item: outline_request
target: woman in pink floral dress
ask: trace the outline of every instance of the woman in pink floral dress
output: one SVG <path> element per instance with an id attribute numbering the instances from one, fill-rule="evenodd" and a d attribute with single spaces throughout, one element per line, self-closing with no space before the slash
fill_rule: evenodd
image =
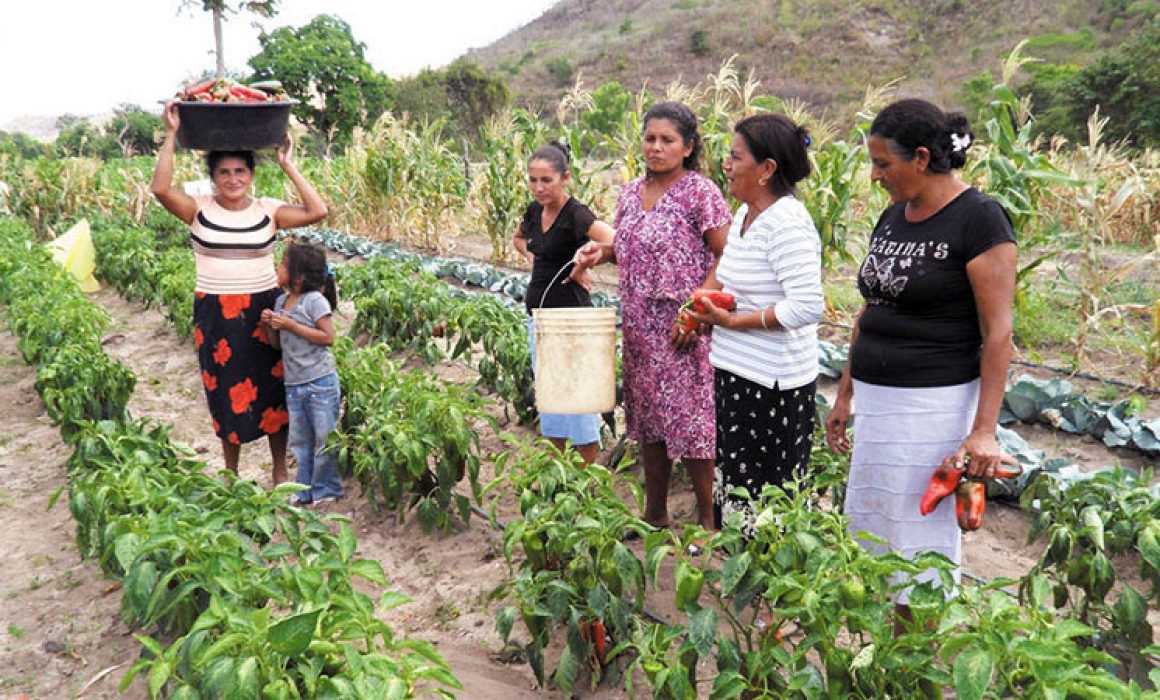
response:
<path id="1" fill-rule="evenodd" d="M 695 115 L 685 104 L 662 101 L 645 114 L 642 150 L 648 174 L 625 185 L 619 197 L 614 223 L 616 234 L 612 243 L 589 242 L 577 252 L 577 264 L 588 267 L 610 260 L 620 265 L 619 284 L 623 325 L 623 393 L 629 436 L 642 444 L 646 499 L 644 520 L 657 527 L 668 527 L 667 495 L 674 461 L 681 460 L 690 475 L 698 507 L 698 522 L 707 529 L 713 528 L 712 489 L 715 448 L 715 416 L 712 368 L 709 363 L 709 338 L 695 331 L 683 333 L 675 322 L 679 308 L 710 273 L 723 249 L 732 215 L 717 185 L 697 172 L 701 143 Z"/>

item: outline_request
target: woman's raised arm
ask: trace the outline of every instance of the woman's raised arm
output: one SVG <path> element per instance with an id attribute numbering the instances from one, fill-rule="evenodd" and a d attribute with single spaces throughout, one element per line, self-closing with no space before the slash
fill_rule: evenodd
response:
<path id="1" fill-rule="evenodd" d="M 194 199 L 173 184 L 174 161 L 176 144 L 176 135 L 180 123 L 176 101 L 170 101 L 165 106 L 163 113 L 163 120 L 166 130 L 165 139 L 159 151 L 150 186 L 150 190 L 165 209 L 185 223 L 190 225 L 197 211 L 197 205 Z"/>
<path id="2" fill-rule="evenodd" d="M 328 208 L 314 187 L 299 171 L 293 161 L 293 141 L 288 132 L 284 142 L 277 152 L 277 162 L 294 185 L 302 201 L 302 205 L 282 205 L 275 214 L 275 224 L 278 229 L 293 228 L 313 224 L 327 216 Z"/>

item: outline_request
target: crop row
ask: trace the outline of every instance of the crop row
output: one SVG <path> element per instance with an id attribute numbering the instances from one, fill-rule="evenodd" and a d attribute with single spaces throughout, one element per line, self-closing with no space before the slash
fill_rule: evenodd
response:
<path id="1" fill-rule="evenodd" d="M 403 338 L 430 361 L 441 353 L 433 339 L 434 329 L 446 330 L 435 314 L 447 314 L 447 307 L 471 297 L 458 290 L 439 289 L 432 285 L 432 276 L 442 279 L 448 278 L 521 301 L 527 286 L 527 275 L 502 271 L 490 265 L 445 257 L 426 258 L 403 250 L 395 243 L 379 243 L 357 236 L 328 229 L 309 228 L 296 231 L 295 236 L 324 246 L 348 257 L 359 256 L 367 260 L 385 259 L 395 264 L 378 267 L 378 276 L 412 277 L 411 289 L 405 290 L 404 297 L 418 300 L 415 310 L 425 317 L 413 319 L 410 327 L 404 329 L 387 319 L 396 315 L 407 302 L 403 300 L 394 308 L 384 310 L 381 320 L 363 319 L 364 327 L 372 328 L 381 323 L 393 324 L 378 335 L 389 341 L 392 336 Z M 1074 391 L 1069 382 L 1060 380 L 1038 381 L 1029 377 L 1018 377 L 1007 389 L 1000 418 L 1002 425 L 1017 421 L 1038 422 L 1068 433 L 1090 435 L 1111 447 L 1126 447 L 1148 455 L 1160 455 L 1160 419 L 1144 420 L 1139 417 L 1140 400 L 1131 398 L 1110 402 L 1092 400 Z M 819 344 L 819 373 L 832 378 L 840 377 L 849 349 L 821 340 Z M 619 307 L 619 298 L 605 293 L 597 293 L 594 303 L 599 306 Z M 376 274 L 358 277 L 361 286 L 355 292 L 371 292 L 375 287 L 367 282 Z M 507 321 L 512 328 L 522 323 L 523 314 L 513 313 Z M 360 316 L 370 316 L 374 308 L 370 305 L 360 309 Z M 455 301 L 428 302 L 432 296 L 442 300 L 449 297 Z"/>
<path id="2" fill-rule="evenodd" d="M 841 484 L 845 467 L 819 448 L 810 475 L 788 489 L 769 489 L 758 504 L 750 538 L 735 521 L 706 542 L 720 557 L 693 556 L 684 551 L 690 539 L 707 533 L 650 532 L 631 512 L 621 494 L 638 492 L 634 482 L 596 465 L 580 470 L 573 456 L 513 442 L 512 450 L 496 457 L 496 479 L 475 495 L 478 501 L 507 492 L 518 495 L 521 517 L 507 524 L 504 534 L 505 555 L 518 572 L 503 588 L 513 603 L 496 614 L 500 635 L 510 641 L 518 621 L 531 638 L 521 645 L 539 680 L 570 690 L 588 672 L 589 681 L 620 680 L 630 689 L 644 676 L 656 697 L 687 697 L 698 682 L 711 682 L 713 698 L 761 692 L 782 697 L 865 697 L 933 695 L 952 685 L 960 698 L 1013 694 L 1021 696 L 1141 697 L 1145 691 L 1110 672 L 1120 658 L 1134 662 L 1134 676 L 1155 650 L 1145 615 L 1157 597 L 1152 550 L 1156 514 L 1143 506 L 1126 515 L 1136 524 L 1121 525 L 1108 488 L 1085 497 L 1107 504 L 1068 521 L 1071 496 L 1039 491 L 1036 537 L 1048 534 L 1054 547 L 1066 529 L 1075 548 L 1086 547 L 1097 526 L 1124 536 L 1108 552 L 1086 551 L 1086 569 L 1060 565 L 1046 550 L 1040 567 L 1020 580 L 1001 580 L 981 588 L 963 587 L 950 598 L 929 583 L 918 585 L 911 598 L 916 617 L 902 635 L 894 635 L 891 595 L 919 570 L 933 570 L 937 581 L 950 584 L 950 563 L 932 555 L 911 563 L 892 555 L 870 555 L 848 535 L 844 517 L 818 497 Z M 387 355 L 391 347 L 423 353 L 428 344 L 413 345 L 416 332 L 439 340 L 435 319 L 449 319 L 445 333 L 461 328 L 421 296 L 408 300 L 408 284 L 437 285 L 407 265 L 382 260 L 358 267 L 365 279 L 343 276 L 344 295 L 355 298 L 356 309 L 371 290 L 397 306 L 372 307 L 379 323 L 399 323 L 367 330 L 385 343 L 360 350 L 339 349 L 344 382 L 358 398 L 358 385 L 382 385 L 373 402 L 355 398 L 356 422 L 367 423 L 376 411 L 384 415 L 362 441 L 343 442 L 348 462 L 389 463 L 410 452 L 420 473 L 433 468 L 449 481 L 473 472 L 471 440 L 457 458 L 430 446 L 409 428 L 398 429 L 389 404 L 402 384 L 429 381 L 403 377 Z M 1154 585 L 1144 596 L 1103 567 L 1108 556 L 1129 551 L 1140 554 L 1143 578 Z M 681 622 L 664 622 L 643 613 L 646 605 L 672 612 Z M 1018 604 L 996 588 L 1018 583 L 1022 597 Z M 621 542 L 629 529 L 643 536 L 638 547 Z M 455 393 L 459 388 L 429 384 L 422 391 Z M 484 419 L 478 414 L 460 421 L 460 426 Z M 451 502 L 462 511 L 466 502 L 453 496 Z M 394 487 L 377 476 L 384 493 Z M 428 432 L 450 431 L 445 423 Z"/>
<path id="3" fill-rule="evenodd" d="M 168 427 L 129 418 L 124 409 L 135 382 L 132 372 L 104 355 L 100 342 L 107 318 L 50 259 L 23 223 L 0 219 L 0 297 L 25 359 L 37 367 L 37 390 L 74 451 L 68 461 L 70 509 L 77 525 L 77 546 L 83 556 L 96 559 L 106 574 L 123 582 L 122 617 L 141 632 L 142 656 L 121 682 L 124 689 L 139 673 L 147 675 L 150 695 L 180 698 L 354 698 L 411 697 L 422 692 L 447 697 L 461 685 L 430 643 L 399 637 L 375 613 L 407 601 L 402 595 L 386 590 L 377 602 L 356 588 L 356 578 L 385 589 L 387 579 L 379 562 L 356 558 L 357 541 L 350 527 L 342 523 L 336 532 L 312 513 L 286 506 L 287 486 L 268 493 L 247 480 L 214 478 L 182 448 L 171 442 Z"/>

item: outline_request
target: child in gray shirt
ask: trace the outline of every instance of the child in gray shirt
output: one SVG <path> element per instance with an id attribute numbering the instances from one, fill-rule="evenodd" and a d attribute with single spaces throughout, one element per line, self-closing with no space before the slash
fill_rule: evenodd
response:
<path id="1" fill-rule="evenodd" d="M 297 462 L 297 482 L 308 488 L 291 496 L 291 505 L 306 506 L 337 501 L 343 494 L 334 451 L 326 449 L 327 438 L 337 425 L 340 413 L 341 393 L 333 355 L 330 349 L 335 337 L 332 314 L 338 299 L 333 277 L 329 274 L 324 252 L 316 246 L 293 242 L 287 249 L 277 269 L 279 284 L 287 291 L 276 300 L 274 308 L 263 311 L 262 316 L 271 343 L 282 348 L 282 367 L 286 389 L 289 418 L 289 447 Z"/>

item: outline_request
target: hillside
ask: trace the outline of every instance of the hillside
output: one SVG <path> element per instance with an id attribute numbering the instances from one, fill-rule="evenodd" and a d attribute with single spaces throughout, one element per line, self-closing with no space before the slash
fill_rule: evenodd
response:
<path id="1" fill-rule="evenodd" d="M 13 133 L 24 133 L 32 138 L 45 143 L 55 140 L 59 132 L 57 124 L 60 115 L 53 116 L 45 115 L 29 115 L 13 119 L 6 123 L 0 125 L 0 132 Z M 98 128 L 102 127 L 114 116 L 111 112 L 89 115 L 80 115 Z"/>
<path id="2" fill-rule="evenodd" d="M 901 79 L 900 91 L 952 106 L 963 81 L 983 71 L 998 72 L 1002 56 L 1024 38 L 1034 38 L 1026 53 L 1058 62 L 1079 61 L 1114 44 L 1142 21 L 1142 9 L 1113 10 L 1126 4 L 1113 0 L 749 0 L 562 0 L 537 19 L 485 48 L 468 52 L 467 58 L 502 73 L 518 103 L 546 112 L 579 75 L 588 90 L 613 79 L 635 93 L 645 82 L 652 92 L 661 93 L 675 79 L 689 85 L 707 80 L 733 53 L 742 78 L 752 69 L 761 86 L 758 91 L 802 100 L 834 119 L 849 116 L 860 103 L 867 87 Z"/>

